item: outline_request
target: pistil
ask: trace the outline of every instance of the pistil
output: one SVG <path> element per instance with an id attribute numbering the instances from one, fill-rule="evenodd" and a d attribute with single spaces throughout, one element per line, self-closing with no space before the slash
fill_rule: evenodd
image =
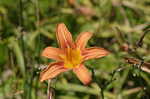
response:
<path id="1" fill-rule="evenodd" d="M 78 67 L 81 63 L 83 58 L 82 57 L 80 49 L 77 49 L 67 48 L 65 55 L 60 55 L 60 56 L 64 61 L 64 67 L 69 68 L 73 68 Z"/>

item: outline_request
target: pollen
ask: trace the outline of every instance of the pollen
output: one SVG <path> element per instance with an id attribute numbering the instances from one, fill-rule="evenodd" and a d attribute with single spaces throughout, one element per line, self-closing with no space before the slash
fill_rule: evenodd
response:
<path id="1" fill-rule="evenodd" d="M 81 64 L 82 60 L 82 58 L 81 51 L 78 49 L 67 48 L 66 53 L 65 55 L 60 55 L 60 56 L 64 61 L 64 67 L 67 68 L 73 68 L 77 67 Z"/>

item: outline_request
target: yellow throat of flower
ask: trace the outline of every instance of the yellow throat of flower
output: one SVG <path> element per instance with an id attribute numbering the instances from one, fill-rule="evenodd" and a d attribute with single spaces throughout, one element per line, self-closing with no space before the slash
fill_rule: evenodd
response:
<path id="1" fill-rule="evenodd" d="M 82 57 L 80 49 L 77 49 L 67 48 L 65 55 L 60 55 L 60 56 L 64 61 L 64 67 L 69 68 L 73 68 L 77 67 L 81 64 L 82 60 Z"/>

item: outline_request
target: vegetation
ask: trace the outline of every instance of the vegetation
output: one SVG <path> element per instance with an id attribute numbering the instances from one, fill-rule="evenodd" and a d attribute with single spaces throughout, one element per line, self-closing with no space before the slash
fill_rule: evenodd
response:
<path id="1" fill-rule="evenodd" d="M 145 64 L 149 64 L 150 60 L 150 1 L 148 0 L 0 0 L 0 99 L 47 99 L 47 93 L 52 94 L 55 99 L 126 99 L 150 99 L 150 65 L 142 65 Z M 102 47 L 110 51 L 111 54 L 101 59 L 94 59 L 90 60 L 85 63 L 91 72 L 93 79 L 91 84 L 87 86 L 83 85 L 72 72 L 67 72 L 60 75 L 49 83 L 46 81 L 42 83 L 39 80 L 39 74 L 46 65 L 54 60 L 47 59 L 40 56 L 41 52 L 45 47 L 50 46 L 58 47 L 55 35 L 56 27 L 57 23 L 65 23 L 75 39 L 80 32 L 86 31 L 93 32 L 94 36 L 89 41 L 88 46 L 97 46 Z M 148 68 L 146 70 L 142 69 L 142 67 Z M 136 59 L 136 61 L 132 60 Z"/>

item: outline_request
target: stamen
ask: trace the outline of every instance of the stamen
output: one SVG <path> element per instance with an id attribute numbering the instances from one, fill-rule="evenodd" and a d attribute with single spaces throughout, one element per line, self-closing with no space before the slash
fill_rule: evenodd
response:
<path id="1" fill-rule="evenodd" d="M 67 48 L 66 53 L 65 55 L 60 55 L 60 56 L 64 61 L 64 66 L 67 68 L 73 68 L 79 66 L 81 63 L 83 58 L 82 57 L 80 50 L 78 49 Z"/>

